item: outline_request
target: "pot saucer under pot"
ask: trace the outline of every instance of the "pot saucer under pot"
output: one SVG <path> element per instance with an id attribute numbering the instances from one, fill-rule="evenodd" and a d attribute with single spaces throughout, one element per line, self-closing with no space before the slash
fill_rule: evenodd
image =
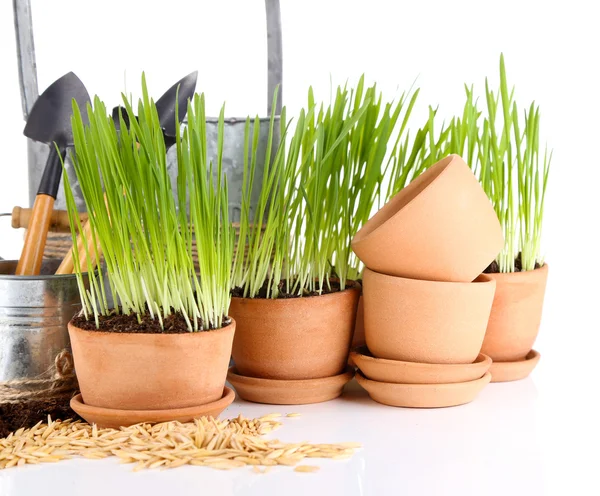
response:
<path id="1" fill-rule="evenodd" d="M 259 378 L 240 375 L 234 367 L 229 368 L 227 380 L 233 386 L 240 397 L 245 400 L 258 403 L 286 405 L 312 404 L 331 400 L 341 396 L 344 385 L 354 377 L 354 367 L 347 366 L 343 373 L 334 376 L 323 378 L 299 380 L 283 380 Z"/>
<path id="2" fill-rule="evenodd" d="M 361 371 L 367 379 L 382 382 L 401 384 L 441 384 L 467 382 L 482 378 L 489 369 L 492 363 L 492 359 L 483 354 L 479 354 L 477 358 L 473 363 L 465 364 L 432 364 L 377 358 L 373 356 L 366 346 L 362 346 L 353 350 L 350 355 L 353 362 Z"/>
<path id="3" fill-rule="evenodd" d="M 83 402 L 81 393 L 71 399 L 70 404 L 72 409 L 89 423 L 94 423 L 103 428 L 114 428 L 125 427 L 140 423 L 157 423 L 171 421 L 189 422 L 204 416 L 216 417 L 228 407 L 235 400 L 235 392 L 230 388 L 225 386 L 222 397 L 218 400 L 202 405 L 184 408 L 161 410 L 125 410 L 104 408 L 87 405 Z"/>
<path id="4" fill-rule="evenodd" d="M 458 383 L 434 384 L 399 384 L 373 381 L 366 378 L 361 372 L 357 371 L 356 377 L 359 384 L 368 392 L 370 397 L 376 402 L 391 406 L 415 408 L 436 408 L 462 405 L 473 401 L 479 393 L 491 380 L 491 375 L 488 371 L 484 376 L 476 380 Z"/>
<path id="5" fill-rule="evenodd" d="M 523 360 L 498 362 L 494 361 L 489 371 L 492 375 L 492 379 L 491 382 L 509 382 L 523 379 L 529 376 L 539 361 L 541 356 L 540 353 L 532 349 Z"/>

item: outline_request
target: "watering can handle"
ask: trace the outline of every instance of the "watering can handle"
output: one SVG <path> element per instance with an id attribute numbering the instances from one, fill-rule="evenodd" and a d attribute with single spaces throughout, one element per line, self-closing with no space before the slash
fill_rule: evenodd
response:
<path id="1" fill-rule="evenodd" d="M 279 0 L 265 0 L 267 27 L 268 74 L 268 88 L 267 111 L 269 116 L 273 109 L 271 108 L 273 95 L 277 85 L 279 89 L 276 103 L 275 114 L 280 115 L 282 107 L 283 52 L 282 47 L 282 36 L 281 21 L 280 4 Z"/>

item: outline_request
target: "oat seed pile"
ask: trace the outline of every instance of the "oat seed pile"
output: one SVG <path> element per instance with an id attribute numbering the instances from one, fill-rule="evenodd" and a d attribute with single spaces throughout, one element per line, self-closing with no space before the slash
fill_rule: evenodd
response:
<path id="1" fill-rule="evenodd" d="M 134 470 L 153 468 L 173 468 L 190 464 L 224 470 L 252 466 L 255 472 L 264 473 L 276 465 L 294 466 L 297 472 L 316 472 L 319 467 L 299 463 L 308 458 L 327 458 L 336 460 L 349 458 L 361 444 L 355 443 L 321 444 L 301 443 L 284 443 L 276 439 L 272 440 L 264 439 L 263 435 L 282 425 L 277 419 L 281 414 L 271 414 L 252 420 L 239 416 L 234 419 L 219 420 L 208 416 L 185 424 L 175 421 L 156 424 L 141 424 L 119 429 L 101 429 L 87 423 L 47 419 L 47 423 L 40 423 L 29 429 L 19 429 L 0 441 L 0 469 L 31 464 L 54 462 L 79 456 L 91 459 L 101 459 L 111 456 L 119 457 L 121 463 L 136 463 Z M 299 414 L 287 414 L 292 418 Z"/>

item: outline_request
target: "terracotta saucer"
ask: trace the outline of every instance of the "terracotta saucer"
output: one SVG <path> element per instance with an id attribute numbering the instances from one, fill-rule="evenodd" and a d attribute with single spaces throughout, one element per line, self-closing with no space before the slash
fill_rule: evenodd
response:
<path id="1" fill-rule="evenodd" d="M 317 403 L 331 400 L 340 396 L 343 388 L 354 376 L 354 371 L 353 367 L 347 367 L 343 373 L 335 376 L 324 378 L 301 380 L 279 380 L 258 378 L 239 375 L 234 367 L 230 367 L 227 378 L 228 382 L 233 385 L 239 396 L 245 400 L 258 403 L 288 405 Z"/>
<path id="2" fill-rule="evenodd" d="M 230 388 L 225 386 L 222 398 L 213 402 L 193 407 L 165 410 L 128 410 L 110 409 L 91 406 L 83 403 L 81 393 L 71 399 L 70 404 L 71 408 L 89 423 L 96 423 L 99 427 L 108 428 L 118 428 L 122 426 L 128 426 L 143 422 L 152 423 L 171 421 L 189 422 L 202 416 L 211 416 L 216 417 L 235 400 L 235 392 Z"/>
<path id="3" fill-rule="evenodd" d="M 438 384 L 466 382 L 481 378 L 490 368 L 492 361 L 489 357 L 483 354 L 479 354 L 476 360 L 470 364 L 429 364 L 377 358 L 373 357 L 366 345 L 355 349 L 350 355 L 353 361 L 362 372 L 366 378 L 381 382 L 401 384 Z"/>
<path id="4" fill-rule="evenodd" d="M 493 362 L 489 370 L 492 375 L 492 382 L 505 382 L 514 381 L 526 378 L 533 370 L 539 361 L 541 356 L 539 352 L 531 350 L 523 360 L 508 362 Z"/>
<path id="5" fill-rule="evenodd" d="M 366 378 L 359 370 L 356 377 L 359 384 L 368 392 L 372 399 L 385 405 L 416 408 L 433 408 L 455 406 L 471 402 L 477 395 L 491 380 L 491 374 L 487 371 L 484 376 L 476 380 L 459 383 L 435 384 L 397 384 L 373 381 Z"/>

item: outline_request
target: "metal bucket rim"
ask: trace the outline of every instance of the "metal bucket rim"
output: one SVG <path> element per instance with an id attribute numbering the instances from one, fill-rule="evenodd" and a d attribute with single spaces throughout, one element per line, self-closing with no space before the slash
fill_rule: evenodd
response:
<path id="1" fill-rule="evenodd" d="M 224 124 L 245 124 L 247 118 L 249 118 L 251 122 L 254 122 L 255 117 L 248 116 L 246 117 L 224 117 Z M 206 117 L 206 122 L 213 124 L 220 122 L 218 117 Z M 272 117 L 259 117 L 259 122 L 269 122 Z M 280 120 L 280 115 L 276 115 L 273 120 Z M 183 122 L 187 124 L 187 118 Z"/>
<path id="2" fill-rule="evenodd" d="M 58 280 L 75 278 L 78 276 L 75 274 L 61 274 L 35 275 L 17 276 L 13 274 L 0 274 L 0 280 L 25 281 L 42 281 L 52 279 Z M 19 260 L 0 260 L 0 265 L 17 264 Z M 83 274 L 84 276 L 87 272 Z"/>

